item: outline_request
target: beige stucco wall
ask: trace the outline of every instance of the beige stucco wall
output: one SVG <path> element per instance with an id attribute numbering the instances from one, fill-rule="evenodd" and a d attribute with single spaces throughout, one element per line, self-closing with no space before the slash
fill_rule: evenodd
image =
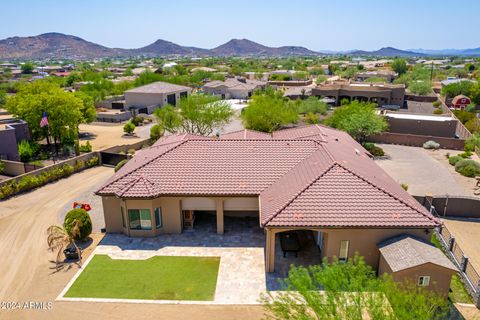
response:
<path id="1" fill-rule="evenodd" d="M 424 232 L 426 229 L 322 229 L 322 231 L 326 233 L 326 243 L 324 249 L 324 256 L 329 257 L 338 256 L 340 248 L 340 241 L 345 240 L 349 240 L 349 248 L 348 257 L 351 258 L 357 252 L 365 258 L 366 263 L 377 269 L 379 261 L 380 253 L 377 246 L 379 243 L 389 238 L 403 234 L 410 234 L 426 240 L 431 238 L 432 232 L 430 231 L 428 235 Z"/>
<path id="2" fill-rule="evenodd" d="M 400 282 L 409 281 L 417 284 L 420 276 L 430 276 L 430 284 L 424 288 L 435 291 L 445 296 L 448 296 L 450 286 L 451 278 L 455 272 L 453 270 L 429 263 L 428 263 L 393 273 L 383 256 L 381 256 L 379 265 L 378 274 L 381 275 L 385 273 L 392 275 L 393 281 Z"/>
<path id="3" fill-rule="evenodd" d="M 167 96 L 171 94 L 175 94 L 177 103 L 180 99 L 180 93 L 185 92 L 191 93 L 191 89 L 187 90 L 181 90 L 173 92 L 167 94 L 161 93 L 156 93 L 134 92 L 125 92 L 125 107 L 127 108 L 131 106 L 141 107 L 145 107 L 154 105 L 162 106 L 167 104 Z"/>
<path id="4" fill-rule="evenodd" d="M 154 199 L 138 200 L 128 199 L 122 200 L 115 197 L 102 197 L 107 232 L 116 233 L 123 233 L 129 236 L 136 237 L 150 237 L 165 233 L 181 233 L 183 229 L 182 210 L 205 210 L 217 212 L 217 233 L 223 233 L 224 210 L 229 210 L 228 214 L 239 212 L 241 216 L 258 210 L 258 197 L 250 197 L 227 198 L 219 197 L 161 197 Z M 128 227 L 129 223 L 128 218 L 128 209 L 149 209 L 151 214 L 151 220 L 152 230 L 130 230 Z M 161 208 L 162 216 L 162 226 L 157 229 L 155 223 L 155 208 Z M 127 228 L 123 228 L 121 217 L 121 206 L 124 206 L 125 220 Z"/>
<path id="5" fill-rule="evenodd" d="M 343 240 L 349 240 L 348 258 L 353 258 L 356 251 L 365 258 L 365 262 L 377 270 L 379 264 L 380 254 L 377 245 L 381 242 L 389 238 L 403 234 L 410 234 L 426 240 L 430 239 L 432 232 L 431 230 L 427 236 L 424 229 L 316 229 L 324 233 L 323 244 L 322 257 L 326 257 L 330 259 L 339 255 L 340 243 Z M 267 271 L 271 272 L 274 271 L 274 256 L 275 234 L 282 231 L 295 230 L 291 228 L 267 228 L 266 251 L 266 255 L 267 259 L 266 263 Z"/>
<path id="6" fill-rule="evenodd" d="M 115 197 L 102 197 L 102 202 L 103 206 L 104 216 L 106 231 L 110 233 L 120 233 L 125 232 L 122 225 L 121 214 L 121 210 L 120 208 L 121 204 L 121 200 Z"/>

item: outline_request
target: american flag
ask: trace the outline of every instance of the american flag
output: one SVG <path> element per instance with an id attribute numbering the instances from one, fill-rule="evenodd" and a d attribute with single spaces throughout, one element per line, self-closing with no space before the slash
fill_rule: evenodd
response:
<path id="1" fill-rule="evenodd" d="M 47 113 L 45 112 L 43 112 L 42 118 L 40 122 L 40 127 L 43 128 L 44 126 L 48 126 L 49 123 L 48 122 Z"/>

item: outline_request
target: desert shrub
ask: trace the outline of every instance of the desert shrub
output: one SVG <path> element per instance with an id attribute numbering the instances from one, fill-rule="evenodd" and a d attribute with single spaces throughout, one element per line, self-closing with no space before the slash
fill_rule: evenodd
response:
<path id="1" fill-rule="evenodd" d="M 317 114 L 311 113 L 307 113 L 305 116 L 305 122 L 309 124 L 318 124 L 319 122 L 319 116 Z"/>
<path id="2" fill-rule="evenodd" d="M 163 136 L 164 132 L 164 131 L 163 127 L 158 124 L 154 125 L 150 128 L 150 139 L 153 141 L 157 141 L 159 138 Z"/>
<path id="3" fill-rule="evenodd" d="M 133 149 L 128 149 L 127 154 L 132 155 L 134 155 L 136 151 L 136 150 L 132 148 Z"/>
<path id="4" fill-rule="evenodd" d="M 441 105 L 441 102 L 437 100 L 438 101 L 436 101 L 432 103 L 434 107 L 438 107 L 437 108 Z"/>
<path id="5" fill-rule="evenodd" d="M 0 199 L 4 199 L 16 193 L 17 191 L 17 184 L 15 181 L 11 181 L 13 182 L 6 183 L 0 186 Z"/>
<path id="6" fill-rule="evenodd" d="M 402 183 L 401 182 L 401 187 L 406 191 L 408 191 L 408 184 Z"/>
<path id="7" fill-rule="evenodd" d="M 430 141 L 426 141 L 423 145 L 423 148 L 428 149 L 432 149 L 436 150 L 440 148 L 440 144 L 432 140 L 428 140 Z"/>
<path id="8" fill-rule="evenodd" d="M 66 164 L 65 164 L 62 166 L 63 176 L 67 176 L 71 175 L 74 171 L 74 167 L 70 165 Z"/>
<path id="9" fill-rule="evenodd" d="M 440 109 L 435 109 L 433 112 L 433 114 L 437 114 L 438 115 L 443 114 L 443 111 Z"/>
<path id="10" fill-rule="evenodd" d="M 35 176 L 27 175 L 23 177 L 17 182 L 17 192 L 22 192 L 33 189 L 34 188 L 40 185 L 39 183 L 40 183 L 39 179 Z"/>
<path id="11" fill-rule="evenodd" d="M 473 160 L 467 159 L 462 159 L 455 164 L 455 169 L 456 171 L 464 176 L 469 177 L 474 177 L 480 174 L 480 163 L 477 162 Z"/>
<path id="12" fill-rule="evenodd" d="M 448 161 L 449 161 L 449 164 L 453 166 L 458 162 L 461 160 L 463 160 L 463 158 L 459 156 L 453 156 L 451 157 L 450 157 Z"/>
<path id="13" fill-rule="evenodd" d="M 123 129 L 126 134 L 131 135 L 134 131 L 136 127 L 134 123 L 130 121 L 125 124 Z"/>
<path id="14" fill-rule="evenodd" d="M 459 154 L 457 155 L 463 158 L 466 159 L 471 157 L 473 153 L 469 151 L 465 151 L 465 152 Z"/>
<path id="15" fill-rule="evenodd" d="M 92 147 L 89 141 L 87 141 L 85 145 L 80 145 L 79 147 L 79 151 L 82 152 L 87 153 L 92 151 Z"/>
<path id="16" fill-rule="evenodd" d="M 66 214 L 64 222 L 64 227 L 67 232 L 72 236 L 73 236 L 75 240 L 80 240 L 84 239 L 90 235 L 92 231 L 92 222 L 88 212 L 82 209 L 73 209 Z M 76 221 L 80 221 L 79 228 L 79 234 L 75 235 L 75 230 L 73 230 Z"/>
<path id="17" fill-rule="evenodd" d="M 480 147 L 480 135 L 477 134 L 473 134 L 465 141 L 464 150 L 474 152 L 476 148 Z"/>
<path id="18" fill-rule="evenodd" d="M 144 119 L 143 117 L 139 116 L 134 116 L 130 121 L 136 126 L 138 126 L 143 123 Z"/>
<path id="19" fill-rule="evenodd" d="M 74 171 L 78 171 L 83 169 L 84 167 L 85 169 L 85 162 L 82 160 L 76 160 L 74 167 Z"/>
<path id="20" fill-rule="evenodd" d="M 91 167 L 95 166 L 99 164 L 99 158 L 96 156 L 89 158 L 86 162 L 86 166 L 90 168 Z"/>
<path id="21" fill-rule="evenodd" d="M 128 161 L 128 159 L 123 159 L 125 160 L 122 160 L 115 166 L 114 171 L 116 172 L 122 168 Z"/>
<path id="22" fill-rule="evenodd" d="M 385 154 L 384 150 L 373 143 L 369 142 L 367 142 L 363 144 L 363 147 L 374 156 L 384 156 Z"/>

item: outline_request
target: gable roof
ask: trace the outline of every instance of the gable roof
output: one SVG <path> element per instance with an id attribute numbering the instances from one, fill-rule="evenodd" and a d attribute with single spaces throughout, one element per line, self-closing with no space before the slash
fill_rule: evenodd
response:
<path id="1" fill-rule="evenodd" d="M 400 271 L 422 265 L 427 263 L 431 263 L 451 270 L 458 271 L 458 270 L 453 264 L 443 253 L 443 252 L 432 244 L 418 238 L 406 235 L 403 235 L 386 240 L 378 245 L 380 251 L 385 260 L 394 273 Z"/>
<path id="2" fill-rule="evenodd" d="M 260 222 L 262 226 L 345 227 L 404 227 L 431 228 L 439 225 L 439 221 L 406 192 L 371 159 L 369 153 L 350 137 L 347 133 L 318 125 L 313 125 L 278 131 L 269 134 L 248 130 L 244 130 L 222 135 L 219 139 L 188 134 L 182 134 L 163 137 L 150 148 L 140 151 L 106 183 L 97 190 L 97 194 L 129 198 L 153 198 L 166 195 L 243 196 L 259 196 L 260 206 Z"/>

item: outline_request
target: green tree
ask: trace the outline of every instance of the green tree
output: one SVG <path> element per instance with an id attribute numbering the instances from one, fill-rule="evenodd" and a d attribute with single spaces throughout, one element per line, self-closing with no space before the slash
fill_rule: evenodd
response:
<path id="1" fill-rule="evenodd" d="M 291 123 L 296 123 L 298 120 L 298 114 L 294 105 L 287 102 L 284 98 L 282 92 L 269 89 L 265 92 L 254 94 L 247 107 L 243 109 L 241 116 L 244 126 L 249 129 L 266 132 L 271 132 L 277 129 L 281 126 Z"/>
<path id="2" fill-rule="evenodd" d="M 136 127 L 135 124 L 130 121 L 129 121 L 124 125 L 123 130 L 124 132 L 129 135 L 133 134 L 134 131 Z"/>
<path id="3" fill-rule="evenodd" d="M 65 217 L 64 222 L 64 228 L 71 237 L 75 240 L 82 240 L 86 238 L 91 234 L 92 230 L 92 222 L 90 216 L 86 210 L 82 209 L 73 209 L 68 212 Z M 76 226 L 80 229 L 75 230 Z M 77 222 L 81 222 L 78 225 Z"/>
<path id="4" fill-rule="evenodd" d="M 407 64 L 405 59 L 394 59 L 391 65 L 392 70 L 399 74 L 400 75 L 401 75 L 407 72 Z"/>
<path id="5" fill-rule="evenodd" d="M 21 70 L 23 74 L 32 74 L 33 71 L 35 67 L 31 62 L 25 62 L 25 63 L 21 65 Z"/>
<path id="6" fill-rule="evenodd" d="M 47 136 L 48 131 L 53 137 L 55 143 L 60 142 L 67 137 L 76 140 L 78 137 L 78 125 L 85 121 L 81 111 L 84 107 L 83 101 L 72 93 L 64 91 L 56 84 L 46 81 L 36 81 L 32 83 L 19 84 L 17 88 L 17 94 L 8 99 L 5 107 L 10 113 L 27 122 L 31 133 L 32 139 L 39 140 Z M 40 122 L 44 111 L 47 112 L 49 125 L 47 132 L 47 127 L 40 128 Z"/>
<path id="7" fill-rule="evenodd" d="M 375 104 L 359 102 L 355 100 L 350 103 L 343 105 L 335 110 L 332 115 L 325 120 L 325 124 L 332 127 L 345 131 L 351 135 L 356 140 L 361 143 L 365 142 L 366 138 L 371 135 L 383 132 L 388 128 L 387 121 L 381 116 L 376 113 Z"/>
<path id="8" fill-rule="evenodd" d="M 385 320 L 410 319 L 422 320 L 443 319 L 448 314 L 447 300 L 442 296 L 410 282 L 398 283 L 394 282 L 391 276 L 385 274 L 377 277 L 374 270 L 364 262 L 364 258 L 357 255 L 345 263 L 339 262 L 336 258 L 330 264 L 326 259 L 322 265 L 291 267 L 287 278 L 283 281 L 284 291 L 277 294 L 268 293 L 262 297 L 267 319 L 285 320 L 352 319 L 350 320 L 379 319 Z"/>
<path id="9" fill-rule="evenodd" d="M 466 80 L 465 81 L 461 81 L 453 83 L 447 85 L 442 88 L 441 92 L 448 100 L 448 98 L 452 98 L 458 95 L 463 95 L 470 96 L 474 87 L 474 83 L 470 81 Z"/>
<path id="10" fill-rule="evenodd" d="M 208 95 L 193 94 L 181 99 L 176 107 L 168 105 L 158 109 L 155 112 L 159 125 L 166 130 L 170 132 L 183 132 L 202 135 L 211 135 L 215 129 L 223 126 L 229 122 L 233 115 L 233 110 L 228 102 L 220 100 L 216 97 Z"/>
<path id="11" fill-rule="evenodd" d="M 312 113 L 313 114 L 326 114 L 328 108 L 326 103 L 322 101 L 321 101 L 316 97 L 311 96 L 307 99 L 300 102 L 298 106 L 298 112 L 302 114 Z"/>
<path id="12" fill-rule="evenodd" d="M 415 80 L 410 82 L 409 81 L 408 88 L 412 93 L 419 95 L 427 95 L 431 93 L 432 91 L 432 86 L 430 81 L 419 80 Z"/>
<path id="13" fill-rule="evenodd" d="M 18 153 L 20 158 L 22 162 L 28 162 L 33 158 L 35 154 L 35 150 L 27 140 L 22 140 L 18 145 Z"/>

